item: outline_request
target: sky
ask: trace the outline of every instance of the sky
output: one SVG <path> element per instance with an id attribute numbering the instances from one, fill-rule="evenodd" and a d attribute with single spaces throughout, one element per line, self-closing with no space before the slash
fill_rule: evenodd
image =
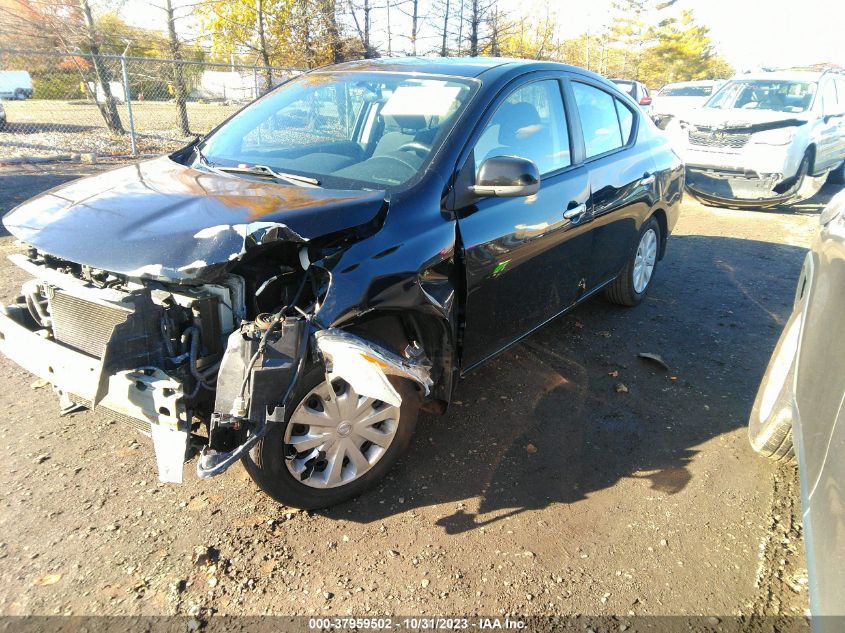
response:
<path id="1" fill-rule="evenodd" d="M 765 67 L 780 67 L 799 66 L 822 62 L 832 62 L 845 66 L 845 0 L 679 0 L 672 10 L 692 9 L 697 21 L 709 27 L 716 49 L 739 71 Z M 607 21 L 612 0 L 548 0 L 548 5 L 557 14 L 558 32 L 561 38 L 574 37 L 586 31 L 599 32 Z M 139 26 L 164 30 L 162 11 L 150 11 L 149 4 L 142 0 L 125 0 L 121 12 L 126 21 Z M 546 3 L 540 0 L 499 0 L 501 9 L 519 12 L 527 6 L 537 11 L 543 11 Z M 429 19 L 421 34 L 420 51 L 437 46 L 434 26 Z M 394 34 L 410 31 L 410 20 L 394 9 L 392 16 Z M 394 52 L 407 49 L 407 41 L 395 36 Z M 384 33 L 383 19 L 376 17 L 373 32 Z M 421 0 L 423 16 L 430 10 L 432 0 Z M 180 23 L 180 28 L 189 33 L 192 29 L 189 18 Z M 385 53 L 386 43 L 375 41 Z"/>

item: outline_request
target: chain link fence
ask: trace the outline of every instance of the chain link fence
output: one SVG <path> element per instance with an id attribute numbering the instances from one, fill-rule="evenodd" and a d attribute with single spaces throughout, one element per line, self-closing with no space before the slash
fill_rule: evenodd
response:
<path id="1" fill-rule="evenodd" d="M 295 69 L 150 58 L 81 54 L 68 55 L 32 51 L 0 49 L 0 105 L 5 112 L 5 125 L 0 114 L 0 159 L 14 157 L 30 158 L 80 154 L 112 157 L 160 154 L 178 149 L 199 134 L 204 134 L 248 103 L 299 72 Z"/>

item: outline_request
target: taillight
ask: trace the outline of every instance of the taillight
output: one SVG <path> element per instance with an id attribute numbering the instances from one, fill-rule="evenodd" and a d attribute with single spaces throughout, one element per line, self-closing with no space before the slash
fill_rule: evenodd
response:
<path id="1" fill-rule="evenodd" d="M 639 103 L 641 105 L 648 106 L 646 105 L 651 105 L 653 99 L 649 96 L 644 96 L 640 98 Z"/>

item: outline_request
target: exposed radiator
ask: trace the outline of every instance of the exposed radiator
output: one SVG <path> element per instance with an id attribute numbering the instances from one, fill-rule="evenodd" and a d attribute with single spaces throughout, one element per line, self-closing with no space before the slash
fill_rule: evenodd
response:
<path id="1" fill-rule="evenodd" d="M 101 358 L 116 326 L 126 321 L 131 314 L 131 310 L 108 306 L 78 298 L 56 288 L 52 294 L 50 305 L 54 338 L 65 345 L 97 358 Z"/>
<path id="2" fill-rule="evenodd" d="M 165 355 L 161 330 L 162 307 L 154 304 L 147 294 L 127 295 L 120 305 L 100 303 L 83 299 L 57 288 L 51 288 L 49 303 L 55 341 L 95 358 L 104 358 L 108 346 L 106 367 L 111 371 L 130 369 L 146 366 L 161 366 Z"/>

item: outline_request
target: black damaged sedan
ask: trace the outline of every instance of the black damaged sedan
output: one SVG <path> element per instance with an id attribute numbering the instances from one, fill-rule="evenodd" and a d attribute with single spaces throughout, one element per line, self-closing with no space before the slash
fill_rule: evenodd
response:
<path id="1" fill-rule="evenodd" d="M 307 509 L 335 504 L 362 492 L 380 479 L 409 444 L 419 410 L 444 411 L 459 377 L 599 291 L 618 304 L 634 306 L 646 295 L 676 219 L 683 189 L 683 166 L 664 138 L 630 98 L 600 76 L 561 64 L 493 59 L 408 59 L 353 62 L 305 73 L 245 108 L 203 139 L 181 151 L 59 187 L 21 205 L 4 218 L 5 227 L 27 247 L 11 259 L 31 275 L 16 302 L 0 313 L 0 348 L 11 359 L 55 386 L 63 412 L 101 406 L 152 437 L 160 479 L 179 483 L 186 458 L 198 451 L 198 476 L 215 476 L 240 459 L 260 488 L 282 503 Z"/>

